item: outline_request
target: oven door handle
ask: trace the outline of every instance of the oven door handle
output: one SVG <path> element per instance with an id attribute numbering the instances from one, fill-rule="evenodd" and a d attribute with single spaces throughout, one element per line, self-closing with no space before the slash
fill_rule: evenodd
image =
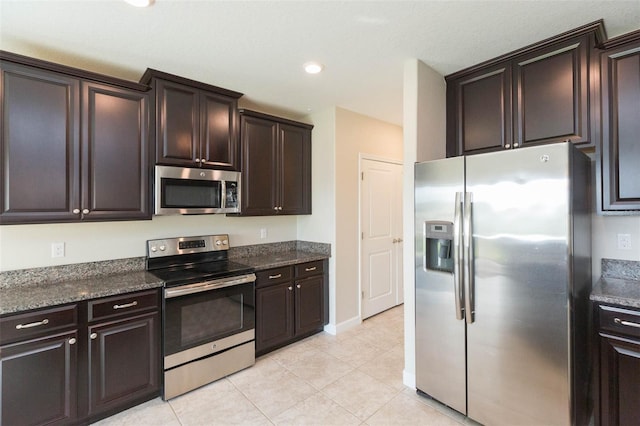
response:
<path id="1" fill-rule="evenodd" d="M 230 278 L 225 278 L 177 287 L 173 288 L 165 289 L 165 299 L 177 297 L 221 288 L 254 282 L 257 279 L 254 273 Z"/>

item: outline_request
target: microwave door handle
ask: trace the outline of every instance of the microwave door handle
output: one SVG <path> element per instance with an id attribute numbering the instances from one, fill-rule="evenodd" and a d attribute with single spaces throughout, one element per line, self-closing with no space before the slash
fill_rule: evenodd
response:
<path id="1" fill-rule="evenodd" d="M 226 180 L 222 180 L 221 183 L 221 199 L 220 208 L 222 209 L 226 208 L 227 203 L 226 202 L 226 194 L 227 196 L 226 189 Z"/>

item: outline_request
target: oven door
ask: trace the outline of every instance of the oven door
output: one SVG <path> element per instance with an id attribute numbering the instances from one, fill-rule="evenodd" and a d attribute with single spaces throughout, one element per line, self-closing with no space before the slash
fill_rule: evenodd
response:
<path id="1" fill-rule="evenodd" d="M 246 282 L 239 284 L 224 284 L 224 279 L 213 282 L 165 289 L 164 330 L 164 350 L 165 370 L 198 358 L 230 348 L 254 339 L 255 318 L 254 273 L 234 280 Z M 203 289 L 198 291 L 198 286 Z"/>

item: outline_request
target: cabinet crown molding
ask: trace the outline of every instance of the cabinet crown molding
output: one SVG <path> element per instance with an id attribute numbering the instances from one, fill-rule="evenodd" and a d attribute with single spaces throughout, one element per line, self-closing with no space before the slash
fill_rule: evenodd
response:
<path id="1" fill-rule="evenodd" d="M 243 93 L 238 92 L 209 84 L 161 71 L 149 68 L 148 67 L 139 82 L 143 84 L 151 85 L 153 79 L 156 78 L 173 82 L 207 91 L 213 92 L 234 98 L 239 98 L 243 96 Z"/>

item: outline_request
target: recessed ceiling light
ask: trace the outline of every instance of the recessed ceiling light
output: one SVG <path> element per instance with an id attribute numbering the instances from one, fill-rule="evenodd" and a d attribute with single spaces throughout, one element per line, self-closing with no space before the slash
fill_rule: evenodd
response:
<path id="1" fill-rule="evenodd" d="M 307 73 L 311 74 L 315 74 L 319 73 L 323 70 L 324 66 L 321 64 L 317 62 L 308 62 L 304 64 L 304 68 Z"/>
<path id="2" fill-rule="evenodd" d="M 124 0 L 131 5 L 138 7 L 147 7 L 153 4 L 155 0 Z"/>

